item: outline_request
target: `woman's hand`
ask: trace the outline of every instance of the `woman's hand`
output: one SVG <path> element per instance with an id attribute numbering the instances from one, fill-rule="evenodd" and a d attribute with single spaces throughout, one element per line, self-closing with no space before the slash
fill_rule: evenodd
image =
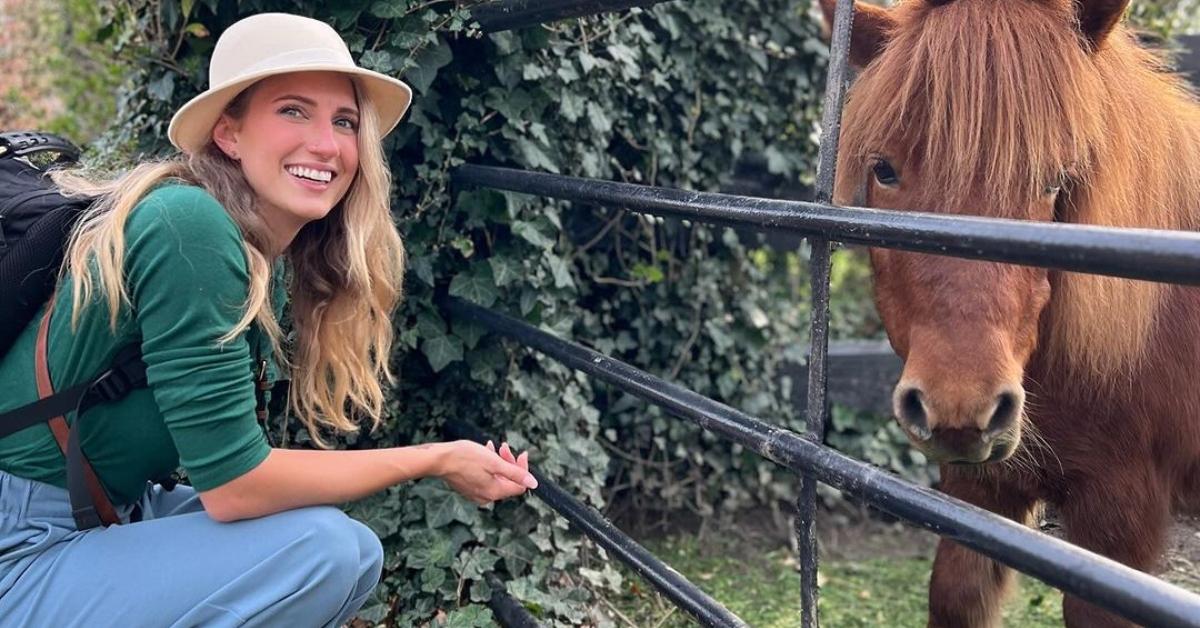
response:
<path id="1" fill-rule="evenodd" d="M 485 447 L 467 439 L 446 443 L 447 449 L 439 476 L 452 488 L 467 498 L 480 505 L 522 494 L 527 490 L 537 487 L 536 479 L 528 472 L 528 453 L 524 452 L 517 458 L 506 443 L 502 443 L 498 453 L 490 440 Z"/>

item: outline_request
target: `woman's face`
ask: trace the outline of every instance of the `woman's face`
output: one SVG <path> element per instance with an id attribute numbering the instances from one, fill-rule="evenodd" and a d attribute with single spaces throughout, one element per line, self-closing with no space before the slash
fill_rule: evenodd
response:
<path id="1" fill-rule="evenodd" d="M 306 223 L 323 218 L 344 197 L 358 170 L 358 135 L 359 113 L 351 80 L 345 75 L 329 72 L 301 72 L 269 77 L 254 85 L 240 119 L 224 114 L 213 129 L 214 142 L 229 156 L 239 161 L 246 179 L 258 198 L 260 212 L 275 238 L 276 251 L 282 251 Z"/>

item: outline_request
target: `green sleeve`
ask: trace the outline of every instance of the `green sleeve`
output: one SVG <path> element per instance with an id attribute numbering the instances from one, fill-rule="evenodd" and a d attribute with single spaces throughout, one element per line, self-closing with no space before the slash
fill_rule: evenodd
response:
<path id="1" fill-rule="evenodd" d="M 250 354 L 244 334 L 222 346 L 216 341 L 238 322 L 250 283 L 240 231 L 215 199 L 198 187 L 171 185 L 153 191 L 134 209 L 126 228 L 126 281 L 136 323 L 140 331 L 148 383 L 178 452 L 180 463 L 198 491 L 217 487 L 255 468 L 270 450 L 255 419 L 254 387 L 250 375 Z"/>

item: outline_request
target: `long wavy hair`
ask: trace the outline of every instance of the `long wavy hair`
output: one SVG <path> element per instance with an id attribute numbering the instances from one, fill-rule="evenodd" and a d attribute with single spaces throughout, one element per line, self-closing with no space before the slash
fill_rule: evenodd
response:
<path id="1" fill-rule="evenodd" d="M 356 431 L 362 417 L 370 418 L 372 430 L 381 423 L 384 399 L 382 383 L 395 381 L 388 362 L 393 338 L 391 315 L 401 299 L 405 259 L 404 247 L 390 213 L 390 175 L 379 139 L 379 116 L 361 88 L 354 83 L 360 114 L 358 134 L 359 168 L 344 198 L 323 219 L 310 222 L 301 229 L 283 254 L 292 268 L 289 293 L 295 338 L 290 357 L 283 349 L 282 332 L 270 301 L 272 264 L 269 255 L 269 232 L 257 209 L 257 200 L 239 165 L 210 142 L 203 150 L 141 165 L 113 179 L 73 170 L 60 170 L 51 175 L 66 194 L 96 198 L 71 234 L 60 279 L 72 275 L 73 327 L 77 325 L 81 309 L 92 301 L 95 288 L 107 303 L 111 325 L 114 330 L 121 305 L 130 303 L 122 272 L 125 249 L 124 229 L 128 218 L 141 199 L 161 182 L 176 180 L 203 188 L 225 208 L 242 233 L 250 280 L 243 315 L 231 330 L 213 342 L 218 345 L 233 341 L 255 321 L 268 336 L 280 364 L 291 371 L 292 382 L 289 406 L 319 446 L 327 446 L 324 435 Z M 254 88 L 242 91 L 225 109 L 233 119 L 242 119 Z"/>

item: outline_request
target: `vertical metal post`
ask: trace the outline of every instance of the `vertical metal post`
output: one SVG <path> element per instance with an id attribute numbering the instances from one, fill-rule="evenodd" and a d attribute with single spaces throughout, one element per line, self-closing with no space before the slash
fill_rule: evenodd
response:
<path id="1" fill-rule="evenodd" d="M 827 369 L 830 267 L 832 246 L 829 238 L 811 237 L 809 241 L 811 251 L 810 264 L 811 305 L 810 340 L 811 345 L 808 367 L 807 421 L 808 437 L 817 442 L 823 440 L 828 409 L 827 388 Z M 816 186 L 816 201 L 830 204 L 833 195 L 842 110 L 849 73 L 849 51 L 854 0 L 838 0 L 834 19 L 830 58 L 823 107 L 822 130 Z M 818 561 L 815 524 L 816 514 L 816 478 L 805 474 L 801 480 L 796 531 L 800 555 L 802 596 L 801 625 L 805 628 L 818 628 Z"/>

